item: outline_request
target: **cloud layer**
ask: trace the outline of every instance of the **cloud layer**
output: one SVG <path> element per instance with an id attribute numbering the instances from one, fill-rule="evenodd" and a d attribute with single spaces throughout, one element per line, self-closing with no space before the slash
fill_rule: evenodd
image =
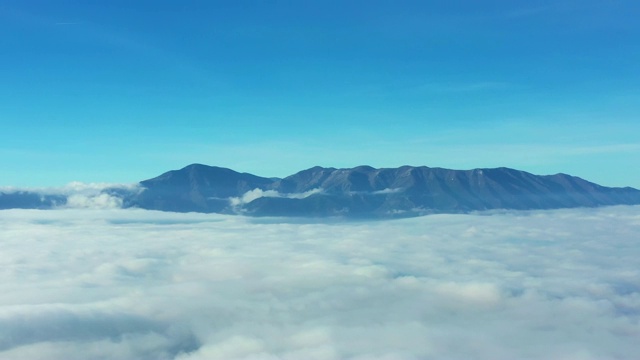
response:
<path id="1" fill-rule="evenodd" d="M 636 264 L 640 254 L 640 207 L 609 208 L 465 215 L 438 215 L 393 221 L 320 223 L 293 220 L 198 214 L 179 214 L 137 210 L 0 210 L 0 294 L 0 358 L 24 359 L 370 359 L 630 359 L 640 353 L 640 270 Z"/>

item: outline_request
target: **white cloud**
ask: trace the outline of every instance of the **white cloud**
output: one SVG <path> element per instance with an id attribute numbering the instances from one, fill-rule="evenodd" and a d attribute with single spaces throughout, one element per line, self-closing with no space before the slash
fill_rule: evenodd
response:
<path id="1" fill-rule="evenodd" d="M 0 210 L 0 294 L 0 358 L 17 359 L 256 359 L 632 359 L 640 352 L 640 271 L 636 263 L 640 252 L 640 206 L 548 211 L 509 212 L 469 215 L 438 215 L 391 221 L 369 222 L 305 223 L 303 219 L 255 219 L 236 216 L 166 213 L 133 209 L 86 210 Z"/>
<path id="2" fill-rule="evenodd" d="M 105 194 L 85 195 L 75 194 L 68 197 L 65 207 L 74 208 L 96 208 L 100 209 L 107 208 L 122 208 L 122 199 L 118 197 Z"/>
<path id="3" fill-rule="evenodd" d="M 405 189 L 399 188 L 385 188 L 385 189 L 377 191 L 374 191 L 373 194 L 380 195 L 390 194 L 395 193 L 401 192 Z"/>
<path id="4" fill-rule="evenodd" d="M 262 197 L 282 197 L 286 198 L 301 199 L 322 192 L 322 189 L 318 188 L 314 189 L 301 193 L 280 193 L 274 190 L 264 190 L 258 188 L 245 192 L 241 197 L 234 197 L 228 198 L 232 206 L 237 206 L 245 204 L 255 200 Z"/>

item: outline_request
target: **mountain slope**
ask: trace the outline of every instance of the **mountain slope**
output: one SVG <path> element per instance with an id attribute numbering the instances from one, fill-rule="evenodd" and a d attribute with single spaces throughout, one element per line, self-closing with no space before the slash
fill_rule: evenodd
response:
<path id="1" fill-rule="evenodd" d="M 374 217 L 405 216 L 433 213 L 454 213 L 493 209 L 545 209 L 583 207 L 623 204 L 640 204 L 640 191 L 630 188 L 606 188 L 579 178 L 563 174 L 539 176 L 522 171 L 505 168 L 465 170 L 454 170 L 438 168 L 404 166 L 399 168 L 377 169 L 365 165 L 350 169 L 338 169 L 314 167 L 285 178 L 274 184 L 273 188 L 284 193 L 296 191 L 300 192 L 321 189 L 321 193 L 303 199 L 261 198 L 246 205 L 247 212 L 254 215 L 342 215 Z"/>
<path id="2" fill-rule="evenodd" d="M 507 168 L 463 170 L 408 166 L 378 169 L 367 166 L 344 169 L 314 167 L 281 179 L 263 178 L 226 169 L 199 165 L 191 165 L 182 169 L 166 173 L 156 178 L 140 183 L 147 189 L 130 205 L 159 210 L 234 213 L 261 216 L 330 216 L 373 217 L 408 216 L 432 213 L 454 213 L 493 209 L 546 209 L 628 204 L 640 204 L 640 191 L 630 188 L 608 188 L 565 174 L 542 176 Z M 230 198 L 241 198 L 250 190 L 258 192 L 246 201 L 231 202 Z"/>
<path id="3" fill-rule="evenodd" d="M 239 173 L 229 169 L 198 164 L 192 164 L 181 169 L 167 172 L 155 178 L 139 182 L 146 190 L 128 202 L 128 206 L 135 206 L 147 209 L 183 212 L 193 211 L 198 212 L 223 212 L 229 205 L 229 198 L 241 195 L 248 191 L 258 188 L 264 188 L 273 183 L 272 179 L 264 178 L 245 173 Z"/>
<path id="4" fill-rule="evenodd" d="M 412 216 L 436 213 L 462 213 L 481 210 L 500 209 L 529 210 L 640 204 L 640 191 L 632 188 L 614 188 L 604 187 L 570 175 L 560 174 L 542 176 L 507 168 L 460 170 L 407 166 L 377 169 L 369 166 L 342 169 L 314 167 L 283 178 L 267 178 L 219 167 L 193 164 L 180 169 L 169 171 L 154 178 L 140 182 L 137 187 L 116 187 L 103 189 L 101 194 L 118 199 L 112 204 L 162 211 L 238 214 L 257 216 L 331 216 L 377 218 Z M 48 194 L 26 191 L 0 192 L 0 209 L 17 208 L 34 208 L 43 209 L 74 205 L 68 202 L 70 195 Z"/>

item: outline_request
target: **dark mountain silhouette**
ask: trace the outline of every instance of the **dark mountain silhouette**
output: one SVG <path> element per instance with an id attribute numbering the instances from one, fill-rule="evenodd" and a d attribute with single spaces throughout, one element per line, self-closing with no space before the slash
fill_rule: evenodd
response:
<path id="1" fill-rule="evenodd" d="M 233 213 L 261 216 L 325 216 L 380 217 L 410 216 L 434 213 L 457 213 L 493 209 L 548 209 L 629 204 L 640 204 L 640 191 L 632 188 L 608 188 L 565 174 L 540 176 L 508 168 L 462 170 L 408 166 L 378 169 L 367 166 L 344 169 L 313 167 L 282 179 L 266 178 L 221 168 L 198 165 L 192 165 L 140 183 L 147 189 L 126 203 L 130 206 L 161 210 Z M 241 198 L 247 191 L 258 189 L 265 195 L 246 202 L 238 201 L 232 202 L 229 198 Z"/>
<path id="2" fill-rule="evenodd" d="M 67 199 L 66 196 L 60 195 L 47 195 L 34 192 L 24 191 L 17 191 L 15 192 L 0 192 L 0 209 L 11 209 L 15 208 L 22 209 L 49 209 L 53 207 L 66 204 Z"/>
<path id="3" fill-rule="evenodd" d="M 143 191 L 118 188 L 107 189 L 102 192 L 122 199 L 123 206 L 166 211 L 241 214 L 256 216 L 334 216 L 372 218 L 401 217 L 438 213 L 462 213 L 481 210 L 500 209 L 529 210 L 640 204 L 640 191 L 629 187 L 621 188 L 604 187 L 573 176 L 562 174 L 540 176 L 508 168 L 461 170 L 407 166 L 378 169 L 368 166 L 343 169 L 314 167 L 281 179 L 261 177 L 224 168 L 193 164 L 184 168 L 167 172 L 157 177 L 140 182 Z M 62 195 L 50 195 L 31 192 L 0 193 L 0 209 L 15 208 L 50 208 L 66 204 L 67 198 Z"/>
<path id="4" fill-rule="evenodd" d="M 224 212 L 229 206 L 229 198 L 240 196 L 248 191 L 258 188 L 263 189 L 274 183 L 273 179 L 259 177 L 251 174 L 239 173 L 229 169 L 198 164 L 192 164 L 180 170 L 170 171 L 150 180 L 145 180 L 140 183 L 146 190 L 126 203 L 130 206 L 137 206 L 148 209 L 182 212 Z"/>

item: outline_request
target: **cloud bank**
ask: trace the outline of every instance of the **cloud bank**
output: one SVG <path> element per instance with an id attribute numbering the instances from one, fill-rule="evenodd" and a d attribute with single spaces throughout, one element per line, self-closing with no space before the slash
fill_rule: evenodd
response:
<path id="1" fill-rule="evenodd" d="M 380 222 L 305 223 L 302 219 L 295 220 L 113 209 L 89 211 L 74 208 L 54 211 L 0 210 L 0 342 L 0 359 L 26 359 L 368 359 L 634 359 L 640 351 L 640 270 L 637 265 L 640 254 L 640 206 L 463 215 L 440 215 Z"/>

